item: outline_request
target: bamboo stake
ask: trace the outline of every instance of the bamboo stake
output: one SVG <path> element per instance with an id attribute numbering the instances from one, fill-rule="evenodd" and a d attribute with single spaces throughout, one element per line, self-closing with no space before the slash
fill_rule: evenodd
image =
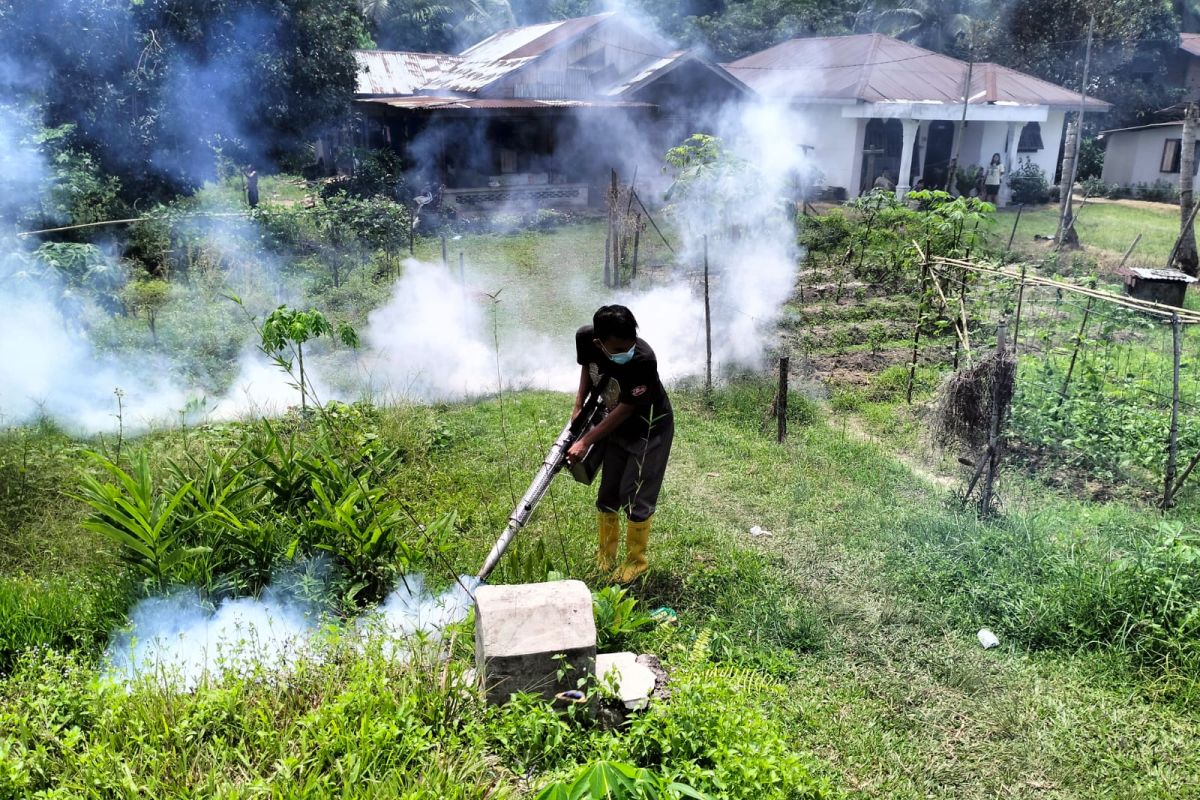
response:
<path id="1" fill-rule="evenodd" d="M 1171 268 L 1174 263 L 1186 231 L 1190 230 L 1200 208 L 1200 203 L 1194 205 L 1186 223 L 1176 239 L 1167 263 L 1167 268 Z"/>
<path id="2" fill-rule="evenodd" d="M 1181 322 L 1176 316 L 1172 321 L 1173 347 L 1173 386 L 1171 416 L 1168 445 L 1168 458 L 1165 470 L 1163 508 L 1168 509 L 1174 505 L 1174 496 L 1178 451 L 1178 432 L 1180 396 L 1180 376 L 1182 349 Z"/>
<path id="3" fill-rule="evenodd" d="M 990 516 L 994 489 L 994 482 L 998 471 L 1001 446 L 1000 431 L 1002 416 L 1000 412 L 1001 384 L 996 378 L 1003 362 L 1006 343 L 1007 323 L 1002 319 L 998 325 L 996 355 L 998 367 L 993 377 L 993 387 L 989 450 L 987 471 L 980 501 L 980 517 Z"/>
<path id="4" fill-rule="evenodd" d="M 1142 238 L 1143 233 L 1138 233 L 1133 241 L 1123 256 L 1119 266 L 1118 271 L 1124 268 L 1125 265 L 1132 253 Z"/>
<path id="5" fill-rule="evenodd" d="M 1019 344 L 1019 330 L 1023 307 L 1023 298 L 1025 289 L 1027 265 L 1023 262 L 1021 266 L 1021 270 L 1018 287 L 1018 296 L 1013 331 L 1013 342 L 1014 358 Z"/>
<path id="6" fill-rule="evenodd" d="M 1019 222 L 1023 211 L 1024 203 L 1018 205 L 1018 209 L 1016 217 L 1014 221 L 1013 227 L 1005 249 L 1006 253 L 1010 251 L 1018 228 Z"/>
<path id="7" fill-rule="evenodd" d="M 709 272 L 708 245 L 708 237 L 706 233 L 703 238 L 704 299 L 705 315 L 706 351 L 706 393 L 712 393 L 712 350 L 711 327 Z"/>
<path id="8" fill-rule="evenodd" d="M 911 405 L 913 394 L 919 349 L 920 333 L 924 315 L 929 266 L 926 259 L 922 264 L 922 271 L 916 321 L 914 329 L 911 357 L 906 396 L 907 404 Z"/>
<path id="9" fill-rule="evenodd" d="M 1068 369 L 1062 386 L 1060 390 L 1060 397 L 1056 407 L 1061 405 L 1065 400 L 1068 388 L 1082 343 L 1095 298 L 1089 297 L 1084 312 L 1079 331 L 1074 341 L 1074 345 Z"/>
<path id="10" fill-rule="evenodd" d="M 675 252 L 670 243 L 660 229 L 638 194 L 634 191 L 633 195 L 652 226 L 666 247 L 674 254 Z"/>
<path id="11" fill-rule="evenodd" d="M 440 239 L 441 251 L 443 267 L 447 269 L 449 268 L 448 252 L 447 247 L 447 242 L 445 234 L 441 234 Z"/>
<path id="12" fill-rule="evenodd" d="M 776 405 L 777 417 L 777 442 L 781 444 L 785 441 L 787 432 L 788 379 L 789 357 L 785 356 L 779 358 L 779 379 Z"/>

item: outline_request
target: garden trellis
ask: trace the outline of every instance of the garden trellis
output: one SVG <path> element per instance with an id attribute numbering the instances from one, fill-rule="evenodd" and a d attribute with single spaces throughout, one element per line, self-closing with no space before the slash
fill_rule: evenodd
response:
<path id="1" fill-rule="evenodd" d="M 1200 426 L 1196 422 L 1200 404 L 1200 380 L 1183 353 L 1194 352 L 1200 313 L 1125 296 L 1096 287 L 1094 279 L 1087 286 L 1040 274 L 1026 266 L 1019 268 L 965 259 L 938 257 L 922 261 L 925 278 L 936 290 L 923 296 L 922 305 L 936 304 L 938 313 L 953 320 L 956 339 L 970 359 L 972 325 L 977 335 L 994 321 L 1006 326 L 1016 363 L 1014 394 L 1007 422 L 1008 429 L 1033 462 L 1048 461 L 1083 471 L 1105 483 L 1128 483 L 1142 487 L 1147 495 L 1155 483 L 1161 506 L 1170 507 L 1200 459 Z M 912 377 L 921 352 L 914 347 Z M 1189 456 L 1180 470 L 1180 452 Z M 970 287 L 973 301 L 964 300 Z M 984 458 L 993 456 L 990 443 Z"/>

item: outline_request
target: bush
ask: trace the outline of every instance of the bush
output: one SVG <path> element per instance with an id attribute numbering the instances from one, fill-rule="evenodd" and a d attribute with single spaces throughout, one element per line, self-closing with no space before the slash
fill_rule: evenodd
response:
<path id="1" fill-rule="evenodd" d="M 1154 202 L 1179 204 L 1179 191 L 1177 185 L 1160 179 L 1151 184 L 1143 183 L 1135 184 L 1134 193 L 1137 199 Z"/>
<path id="2" fill-rule="evenodd" d="M 1014 203 L 1025 205 L 1037 205 L 1044 204 L 1050 201 L 1048 183 L 1044 171 L 1026 157 L 1009 176 L 1009 185 L 1012 191 L 1012 199 Z"/>

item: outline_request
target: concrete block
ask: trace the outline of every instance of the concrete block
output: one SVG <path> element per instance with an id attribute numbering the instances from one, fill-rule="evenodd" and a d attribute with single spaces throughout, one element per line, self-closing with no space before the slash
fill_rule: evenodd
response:
<path id="1" fill-rule="evenodd" d="M 515 692 L 536 693 L 551 701 L 557 692 L 575 688 L 580 678 L 590 678 L 595 674 L 596 636 L 591 593 L 582 581 L 571 580 L 532 584 L 481 586 L 475 591 L 477 671 L 481 687 L 490 703 L 502 704 Z M 559 654 L 571 668 L 562 681 L 558 681 Z"/>
<path id="2" fill-rule="evenodd" d="M 611 673 L 619 699 L 628 710 L 638 710 L 646 707 L 656 685 L 656 674 L 648 667 L 638 662 L 638 656 L 629 652 L 598 654 L 596 658 L 596 672 L 602 684 L 607 682 Z"/>

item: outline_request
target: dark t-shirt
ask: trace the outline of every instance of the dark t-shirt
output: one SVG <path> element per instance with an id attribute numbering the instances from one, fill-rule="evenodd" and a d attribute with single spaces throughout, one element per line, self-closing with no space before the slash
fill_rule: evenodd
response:
<path id="1" fill-rule="evenodd" d="M 636 339 L 634 355 L 629 363 L 621 365 L 615 363 L 594 344 L 593 325 L 585 325 L 576 332 L 577 363 L 587 368 L 592 386 L 599 386 L 604 378 L 612 376 L 604 391 L 604 403 L 610 410 L 620 403 L 630 403 L 638 408 L 616 431 L 616 435 L 629 439 L 641 439 L 670 423 L 672 412 L 669 399 L 659 377 L 656 356 L 648 344 L 640 338 Z"/>

